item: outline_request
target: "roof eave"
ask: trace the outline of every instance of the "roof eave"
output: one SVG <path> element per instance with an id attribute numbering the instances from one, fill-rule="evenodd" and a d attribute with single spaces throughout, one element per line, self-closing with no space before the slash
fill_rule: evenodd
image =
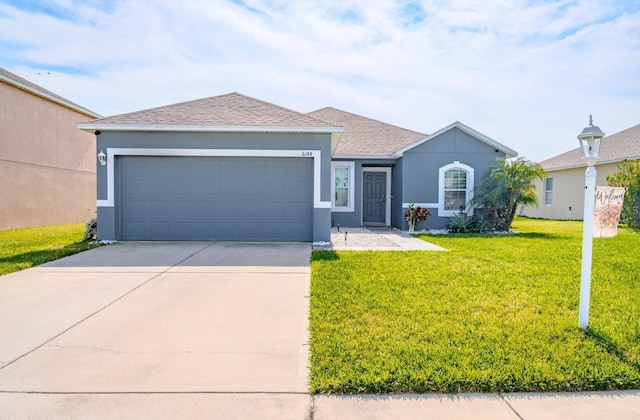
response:
<path id="1" fill-rule="evenodd" d="M 103 131 L 150 132 L 234 132 L 255 133 L 259 132 L 264 133 L 325 133 L 332 134 L 332 144 L 333 142 L 333 134 L 338 134 L 343 132 L 345 128 L 339 127 L 305 126 L 228 126 L 206 125 L 152 125 L 130 124 L 104 124 L 87 122 L 89 123 L 78 123 L 77 127 L 82 130 L 94 133 L 97 131 Z"/>
<path id="2" fill-rule="evenodd" d="M 585 168 L 587 164 L 586 162 L 580 162 L 580 163 L 569 165 L 553 168 L 542 168 L 547 172 L 552 172 L 556 171 L 573 169 L 580 168 Z M 618 158 L 606 160 L 600 160 L 596 161 L 595 166 L 614 163 L 619 163 L 626 159 L 629 160 L 640 158 L 640 154 L 636 156 L 632 156 L 623 158 Z"/>
<path id="3" fill-rule="evenodd" d="M 0 80 L 15 87 L 40 97 L 87 116 L 94 118 L 101 118 L 102 116 L 90 110 L 67 101 L 62 100 L 18 81 L 6 76 L 0 74 Z"/>
<path id="4" fill-rule="evenodd" d="M 343 155 L 334 155 L 333 158 L 335 159 L 339 159 L 362 160 L 395 160 L 399 158 L 399 156 L 394 156 L 393 154 L 389 155 L 351 155 L 345 154 Z"/>

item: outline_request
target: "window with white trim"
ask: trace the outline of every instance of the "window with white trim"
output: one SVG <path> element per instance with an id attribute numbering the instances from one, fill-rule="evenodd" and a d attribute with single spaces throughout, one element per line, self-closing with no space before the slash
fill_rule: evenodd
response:
<path id="1" fill-rule="evenodd" d="M 331 193 L 332 211 L 341 212 L 354 212 L 354 186 L 355 162 L 332 162 Z"/>
<path id="2" fill-rule="evenodd" d="M 467 172 L 461 169 L 454 168 L 447 170 L 444 174 L 445 179 L 444 196 L 444 209 L 450 211 L 460 211 L 466 208 L 467 196 L 466 198 L 467 188 L 466 190 L 467 182 Z"/>
<path id="3" fill-rule="evenodd" d="M 469 205 L 472 197 L 474 186 L 474 168 L 456 161 L 451 164 L 441 167 L 439 171 L 439 190 L 438 215 L 442 217 L 450 217 L 462 211 L 467 211 L 471 212 Z"/>
<path id="4" fill-rule="evenodd" d="M 547 205 L 552 205 L 553 203 L 553 177 L 549 177 L 545 179 L 545 187 L 544 204 Z"/>

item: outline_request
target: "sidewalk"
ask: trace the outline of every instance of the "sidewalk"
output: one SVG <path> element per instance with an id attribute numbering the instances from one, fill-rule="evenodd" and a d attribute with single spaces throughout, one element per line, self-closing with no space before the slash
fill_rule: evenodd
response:
<path id="1" fill-rule="evenodd" d="M 505 420 L 532 419 L 555 420 L 629 420 L 640 419 L 640 390 L 626 391 L 566 393 L 521 393 L 499 394 L 406 394 L 386 396 L 365 395 L 349 396 L 315 396 L 313 402 L 313 420 L 339 419 L 344 420 L 366 419 L 370 420 L 385 419 L 478 419 Z"/>

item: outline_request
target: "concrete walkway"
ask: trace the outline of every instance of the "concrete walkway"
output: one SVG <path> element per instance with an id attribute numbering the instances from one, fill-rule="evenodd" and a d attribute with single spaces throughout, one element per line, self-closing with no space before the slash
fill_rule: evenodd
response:
<path id="1" fill-rule="evenodd" d="M 35 268 L 0 277 L 0 419 L 317 419 L 562 419 L 640 419 L 640 391 L 532 394 L 411 394 L 388 396 L 309 396 L 308 391 L 308 313 L 310 245 L 306 244 L 180 243 L 127 243 L 103 247 Z"/>
<path id="2" fill-rule="evenodd" d="M 323 245 L 314 245 L 314 249 L 323 250 L 381 251 L 446 251 L 445 249 L 436 245 L 417 238 L 397 229 L 389 227 L 371 228 L 357 227 L 359 228 L 344 227 L 340 229 L 336 228 L 332 228 L 331 239 L 331 244 Z"/>

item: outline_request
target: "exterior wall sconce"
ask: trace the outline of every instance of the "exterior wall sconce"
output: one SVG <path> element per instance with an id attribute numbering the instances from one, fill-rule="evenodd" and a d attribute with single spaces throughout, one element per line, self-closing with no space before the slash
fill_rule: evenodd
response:
<path id="1" fill-rule="evenodd" d="M 100 165 L 105 166 L 107 162 L 107 158 L 105 153 L 101 150 L 98 154 L 97 157 L 100 164 Z"/>
<path id="2" fill-rule="evenodd" d="M 593 228 L 596 175 L 596 170 L 594 166 L 599 157 L 600 145 L 605 133 L 601 131 L 599 127 L 593 125 L 592 115 L 590 117 L 589 124 L 578 136 L 584 160 L 587 164 L 587 168 L 585 174 L 585 197 L 584 206 L 583 229 L 582 262 L 580 290 L 579 317 L 579 326 L 586 330 L 588 327 L 592 262 Z"/>

